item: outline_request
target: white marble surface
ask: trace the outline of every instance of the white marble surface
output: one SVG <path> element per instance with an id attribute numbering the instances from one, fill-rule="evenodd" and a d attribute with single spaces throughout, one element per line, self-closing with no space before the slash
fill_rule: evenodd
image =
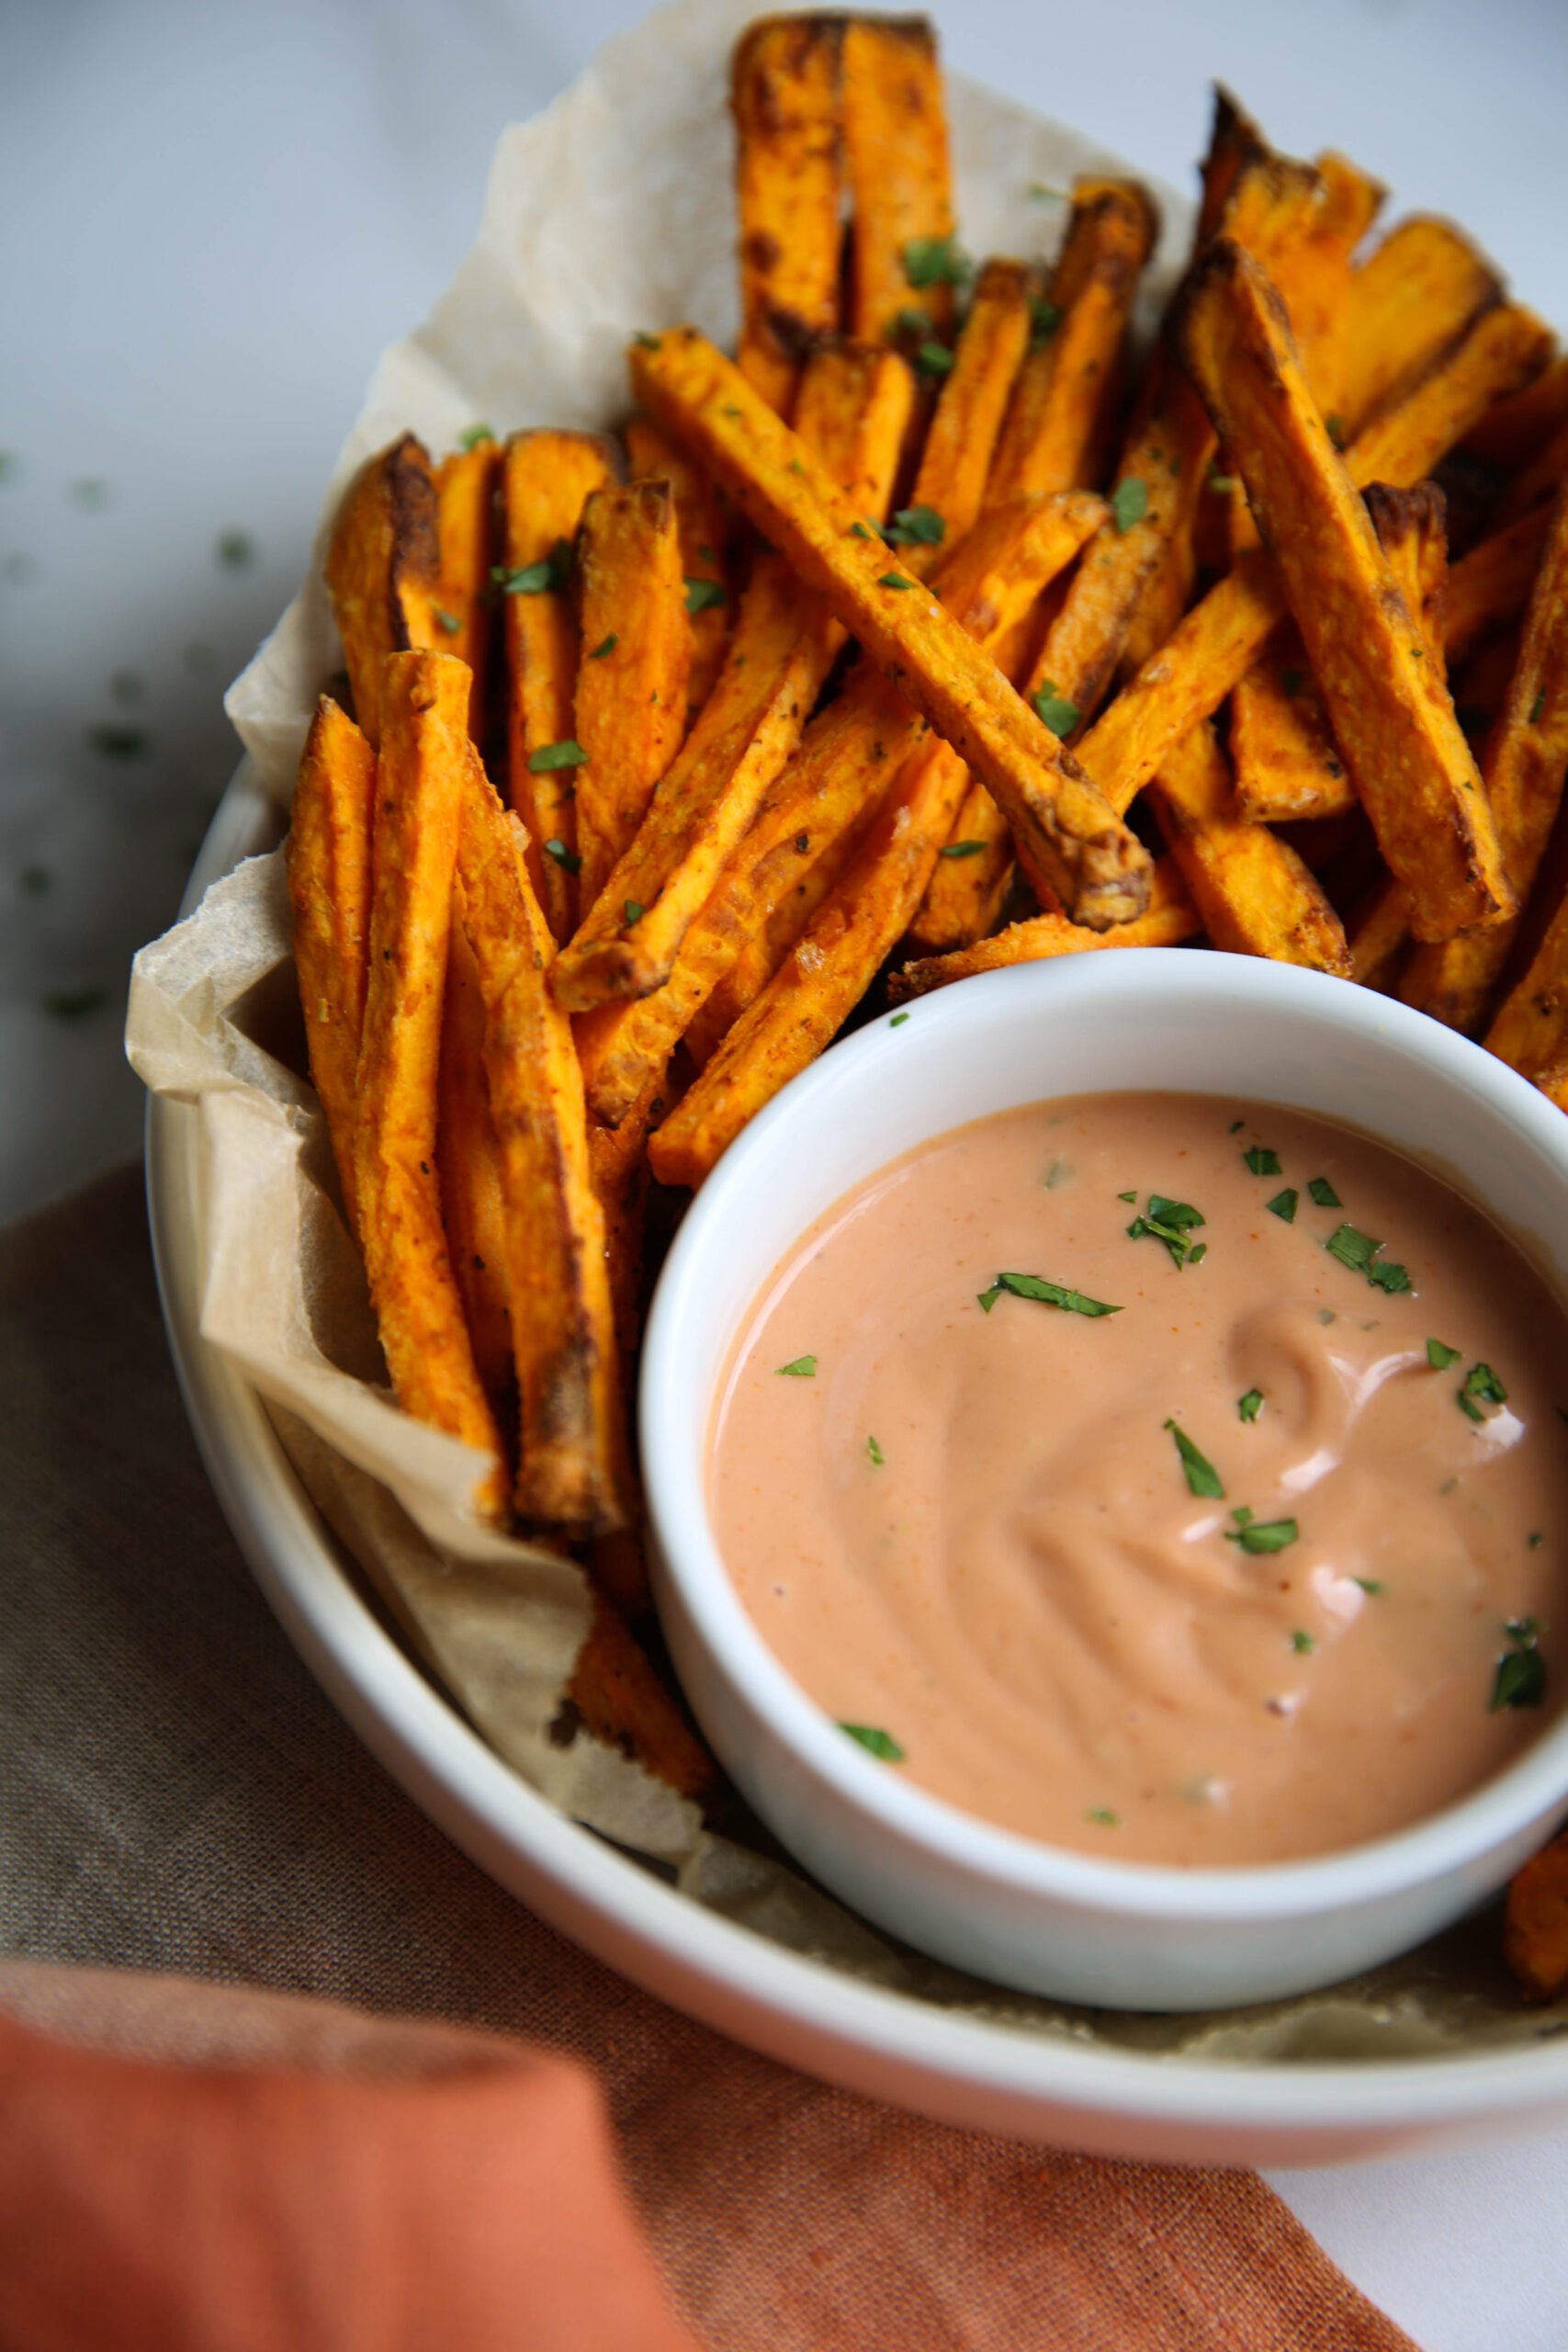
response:
<path id="1" fill-rule="evenodd" d="M 638 13 L 631 0 L 449 0 L 439 9 L 395 0 L 9 0 L 0 96 L 0 269 L 8 322 L 0 439 L 0 1216 L 28 1209 L 137 1147 L 141 1102 L 118 1051 L 129 954 L 172 917 L 193 848 L 233 762 L 220 692 L 286 600 L 300 571 L 321 482 L 378 348 L 423 313 L 468 243 L 495 132 L 550 99 L 604 37 Z M 1565 0 L 1182 0 L 1072 9 L 966 0 L 942 14 L 947 55 L 1182 184 L 1204 133 L 1209 76 L 1226 78 L 1287 148 L 1339 145 L 1389 181 L 1398 201 L 1461 217 L 1548 316 L 1568 322 L 1568 157 L 1561 126 L 1568 74 Z M 1562 2352 L 1568 2346 L 1568 2141 L 1280 2179 L 1282 2190 L 1335 2256 L 1431 2352 Z"/>

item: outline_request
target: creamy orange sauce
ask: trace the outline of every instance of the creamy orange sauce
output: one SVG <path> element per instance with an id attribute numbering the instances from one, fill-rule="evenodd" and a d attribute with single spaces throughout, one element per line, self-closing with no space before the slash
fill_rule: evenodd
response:
<path id="1" fill-rule="evenodd" d="M 997 1116 L 949 1134 L 880 1173 L 808 1231 L 751 1311 L 719 1403 L 711 1446 L 710 1502 L 722 1555 L 747 1607 L 788 1671 L 834 1720 L 887 1735 L 907 1777 L 974 1814 L 1061 1846 L 1169 1864 L 1229 1866 L 1341 1849 L 1411 1823 L 1478 1786 L 1538 1735 L 1568 1683 L 1562 1598 L 1568 1530 L 1568 1327 L 1540 1276 L 1483 1217 L 1429 1173 L 1359 1135 L 1297 1114 L 1202 1098 L 1138 1094 L 1072 1098 Z M 1121 1311 L 1094 1317 L 1005 1292 L 980 1306 L 1000 1272 L 1043 1277 Z M 1181 1264 L 1157 1235 L 1128 1236 L 1154 1193 L 1199 1211 L 1204 1223 L 1173 1226 Z M 1540 1705 L 1493 1707 L 1501 1659 L 1509 1688 L 1545 1687 Z M 1410 1289 L 1377 1287 L 1369 1269 L 1404 1267 Z M 1198 1458 L 1184 1464 L 1172 1419 Z"/>

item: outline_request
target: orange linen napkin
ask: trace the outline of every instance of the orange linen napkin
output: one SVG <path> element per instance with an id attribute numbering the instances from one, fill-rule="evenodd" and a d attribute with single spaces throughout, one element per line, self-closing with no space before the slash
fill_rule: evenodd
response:
<path id="1" fill-rule="evenodd" d="M 1408 2340 L 1353 2290 L 1255 2175 L 1106 2163 L 942 2127 L 807 2080 L 665 2008 L 567 1944 L 459 1857 L 384 1775 L 333 1713 L 268 1616 L 220 1521 L 186 1432 L 152 1297 L 136 1177 L 125 1170 L 0 1240 L 0 1951 L 89 1964 L 72 1972 L 17 1962 L 1 1970 L 0 2352 L 460 2351 L 663 2352 L 692 2341 L 660 2301 L 660 2270 L 694 2337 L 715 2352 L 1412 2352 Z M 595 2091 L 561 2054 L 591 2068 L 609 2103 L 626 2182 L 654 2257 L 627 2221 Z M 248 1981 L 427 2022 L 192 1984 L 190 1976 Z"/>

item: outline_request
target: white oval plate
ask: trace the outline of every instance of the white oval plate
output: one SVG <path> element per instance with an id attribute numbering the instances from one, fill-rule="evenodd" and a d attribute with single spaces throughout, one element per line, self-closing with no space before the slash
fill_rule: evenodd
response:
<path id="1" fill-rule="evenodd" d="M 558 1814 L 506 1767 L 399 1649 L 346 1578 L 254 1391 L 201 1337 L 192 1213 L 196 1111 L 154 1099 L 148 1118 L 148 1187 L 155 1260 L 172 1349 L 195 1435 L 224 1512 L 262 1589 L 310 1668 L 362 1739 L 426 1814 L 481 1868 L 556 1927 L 651 1993 L 769 2055 L 836 2083 L 963 2126 L 1125 2158 L 1299 2166 L 1481 2143 L 1568 2126 L 1568 2037 L 1500 2053 L 1333 2064 L 1215 2061 L 1140 2054 L 997 2025 L 864 1984 L 782 1948 L 699 1906 Z M 243 765 L 219 809 L 190 881 L 187 910 L 212 881 L 276 837 L 276 814 Z"/>

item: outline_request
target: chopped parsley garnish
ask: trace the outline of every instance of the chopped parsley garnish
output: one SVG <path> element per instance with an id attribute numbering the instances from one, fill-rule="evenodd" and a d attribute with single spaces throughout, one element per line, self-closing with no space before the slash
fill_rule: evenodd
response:
<path id="1" fill-rule="evenodd" d="M 933 340 L 927 340 L 919 345 L 914 356 L 917 371 L 921 375 L 938 377 L 947 376 L 955 365 L 954 353 L 945 345 Z"/>
<path id="2" fill-rule="evenodd" d="M 801 1356 L 776 1369 L 775 1376 L 785 1376 L 802 1378 L 815 1377 L 818 1368 L 818 1358 L 814 1353 Z"/>
<path id="3" fill-rule="evenodd" d="M 897 1764 L 905 1760 L 905 1750 L 885 1729 L 844 1722 L 837 1726 L 880 1760 Z"/>
<path id="4" fill-rule="evenodd" d="M 1038 716 L 1045 726 L 1057 737 L 1064 738 L 1077 725 L 1081 713 L 1078 706 L 1069 698 L 1060 694 L 1055 684 L 1047 679 L 1030 698 Z"/>
<path id="5" fill-rule="evenodd" d="M 1380 1597 L 1385 1589 L 1383 1583 L 1380 1580 L 1353 1577 L 1350 1580 L 1370 1597 Z"/>
<path id="6" fill-rule="evenodd" d="M 1073 1171 L 1070 1162 L 1059 1156 L 1052 1163 L 1044 1178 L 1044 1189 L 1053 1190 L 1072 1181 Z"/>
<path id="7" fill-rule="evenodd" d="M 1257 1421 L 1265 1401 L 1263 1392 L 1254 1386 L 1238 1398 L 1238 1417 L 1243 1423 L 1252 1423 Z"/>
<path id="8" fill-rule="evenodd" d="M 1483 1405 L 1501 1406 L 1506 1402 L 1508 1393 L 1505 1385 L 1488 1364 L 1479 1361 L 1470 1370 L 1455 1398 L 1461 1408 L 1473 1422 L 1482 1423 L 1488 1418 L 1482 1408 Z"/>
<path id="9" fill-rule="evenodd" d="M 1324 1246 L 1326 1251 L 1351 1271 L 1365 1274 L 1383 1245 L 1382 1241 L 1367 1235 L 1345 1222 L 1338 1227 Z"/>
<path id="10" fill-rule="evenodd" d="M 1097 1301 L 1076 1290 L 1033 1275 L 1016 1272 L 998 1272 L 989 1292 L 981 1295 L 980 1302 L 988 1313 L 998 1295 L 1001 1292 L 1089 1317 L 1102 1317 L 1122 1311 L 1121 1306 Z"/>
<path id="11" fill-rule="evenodd" d="M 1252 1173 L 1258 1176 L 1271 1176 L 1282 1173 L 1281 1164 L 1276 1152 L 1271 1149 L 1258 1146 L 1252 1146 L 1243 1155 L 1245 1163 Z"/>
<path id="12" fill-rule="evenodd" d="M 634 336 L 634 342 L 637 346 L 650 350 L 659 350 L 661 346 L 660 337 L 644 331 L 637 331 Z"/>
<path id="13" fill-rule="evenodd" d="M 1532 727 L 1540 724 L 1545 709 L 1546 696 L 1544 690 L 1537 692 L 1530 709 L 1529 722 Z"/>
<path id="14" fill-rule="evenodd" d="M 1325 429 L 1331 442 L 1337 450 L 1343 450 L 1345 444 L 1345 430 L 1342 419 L 1337 413 L 1330 412 L 1324 418 Z"/>
<path id="15" fill-rule="evenodd" d="M 897 333 L 918 340 L 931 337 L 934 333 L 934 323 L 927 311 L 914 306 L 905 306 L 895 314 L 894 328 Z"/>
<path id="16" fill-rule="evenodd" d="M 1264 1555 L 1279 1552 L 1299 1539 L 1299 1524 L 1293 1517 L 1258 1523 L 1249 1509 L 1242 1506 L 1231 1514 L 1237 1523 L 1234 1530 L 1226 1532 L 1225 1540 L 1235 1542 L 1248 1555 Z"/>
<path id="17" fill-rule="evenodd" d="M 866 524 L 857 520 L 850 527 L 850 535 L 864 540 L 876 540 L 881 535 Z"/>
<path id="18" fill-rule="evenodd" d="M 539 746 L 530 756 L 526 764 L 530 774 L 546 774 L 577 767 L 587 763 L 588 754 L 580 743 L 570 738 Z"/>
<path id="19" fill-rule="evenodd" d="M 438 627 L 447 635 L 457 635 L 462 627 L 460 617 L 440 605 L 432 605 L 432 615 Z"/>
<path id="20" fill-rule="evenodd" d="M 686 607 L 689 615 L 695 616 L 708 609 L 721 605 L 726 602 L 726 592 L 721 582 L 700 577 L 687 577 L 684 582 Z"/>
<path id="21" fill-rule="evenodd" d="M 1317 1205 L 1323 1207 L 1332 1207 L 1343 1205 L 1340 1199 L 1331 1183 L 1325 1177 L 1315 1177 L 1309 1181 L 1307 1189 L 1312 1201 Z"/>
<path id="22" fill-rule="evenodd" d="M 1098 1806 L 1088 1809 L 1085 1815 L 1086 1819 L 1099 1826 L 1121 1826 L 1121 1816 L 1110 1807 Z"/>
<path id="23" fill-rule="evenodd" d="M 890 1018 L 888 1024 L 890 1028 L 895 1028 L 906 1023 L 911 1017 L 907 1011 L 901 1011 L 893 1014 Z"/>
<path id="24" fill-rule="evenodd" d="M 890 589 L 899 591 L 909 591 L 915 589 L 917 583 L 909 579 L 896 572 L 888 572 L 879 577 L 876 584 Z"/>
<path id="25" fill-rule="evenodd" d="M 1199 1498 L 1224 1498 L 1224 1487 L 1216 1470 L 1173 1419 L 1168 1419 L 1163 1427 L 1172 1434 L 1190 1494 Z"/>
<path id="26" fill-rule="evenodd" d="M 1211 461 L 1206 477 L 1206 487 L 1216 494 L 1228 495 L 1236 488 L 1236 478 L 1222 471 Z"/>
<path id="27" fill-rule="evenodd" d="M 1538 1707 L 1543 1702 L 1546 1680 L 1546 1664 L 1539 1647 L 1539 1624 L 1532 1617 L 1508 1621 L 1504 1630 L 1512 1647 L 1497 1660 L 1489 1712 Z"/>
<path id="28" fill-rule="evenodd" d="M 645 910 L 643 904 L 628 898 L 624 901 L 623 911 L 625 924 L 628 928 L 636 924 L 641 918 Z"/>
<path id="29" fill-rule="evenodd" d="M 1206 1254 L 1207 1245 L 1192 1241 L 1191 1229 L 1204 1226 L 1206 1219 L 1192 1204 L 1151 1193 L 1145 1210 L 1125 1228 L 1130 1238 L 1152 1237 L 1164 1243 L 1174 1263 L 1180 1269 L 1189 1263 L 1198 1264 Z"/>
<path id="30" fill-rule="evenodd" d="M 574 876 L 580 871 L 581 861 L 580 856 L 567 848 L 564 842 L 558 839 L 551 839 L 543 843 L 543 852 L 568 873 Z"/>
<path id="31" fill-rule="evenodd" d="M 905 245 L 902 257 L 907 282 L 917 290 L 944 284 L 960 287 L 968 283 L 974 273 L 974 265 L 953 236 L 914 239 Z"/>
<path id="32" fill-rule="evenodd" d="M 587 658 L 594 661 L 605 659 L 615 648 L 618 642 L 618 636 L 616 632 L 610 632 L 590 652 Z"/>
<path id="33" fill-rule="evenodd" d="M 1032 349 L 1041 348 L 1055 332 L 1060 323 L 1063 313 L 1060 306 L 1042 296 L 1032 293 L 1029 298 L 1031 326 L 1030 345 Z"/>
<path id="34" fill-rule="evenodd" d="M 1117 483 L 1110 500 L 1118 534 L 1125 535 L 1144 517 L 1147 511 L 1148 496 L 1145 483 L 1139 477 L 1126 477 Z"/>
<path id="35" fill-rule="evenodd" d="M 1538 1530 L 1530 1532 L 1527 1538 L 1527 1548 L 1535 1549 L 1540 1547 L 1544 1541 L 1543 1533 Z"/>
<path id="36" fill-rule="evenodd" d="M 1292 1636 L 1292 1646 L 1296 1653 L 1302 1655 L 1313 1654 L 1317 1645 L 1314 1637 L 1307 1631 L 1298 1628 L 1293 1631 Z"/>
<path id="37" fill-rule="evenodd" d="M 1125 1203 L 1135 1203 L 1137 1196 L 1136 1192 L 1133 1190 L 1118 1193 L 1117 1198 Z"/>
<path id="38" fill-rule="evenodd" d="M 1238 1118 L 1231 1123 L 1228 1132 L 1233 1135 L 1241 1131 L 1246 1124 L 1245 1120 Z"/>
<path id="39" fill-rule="evenodd" d="M 1380 1261 L 1368 1269 L 1369 1283 L 1388 1294 L 1407 1292 L 1413 1289 L 1413 1283 L 1407 1269 L 1402 1264 L 1393 1261 Z"/>
<path id="40" fill-rule="evenodd" d="M 946 529 L 945 519 L 931 506 L 918 504 L 896 511 L 893 521 L 886 532 L 886 540 L 896 544 L 909 544 L 937 547 L 942 543 Z"/>
<path id="41" fill-rule="evenodd" d="M 987 846 L 982 840 L 967 840 L 943 845 L 937 853 L 942 857 L 952 859 L 962 859 L 979 854 Z"/>
<path id="42" fill-rule="evenodd" d="M 1287 1223 L 1294 1223 L 1300 1195 L 1294 1188 L 1286 1188 L 1265 1204 L 1267 1210 Z"/>
<path id="43" fill-rule="evenodd" d="M 478 422 L 468 427 L 458 435 L 459 447 L 466 451 L 471 451 L 483 443 L 493 441 L 496 437 L 492 428 L 488 423 Z"/>
<path id="44" fill-rule="evenodd" d="M 867 1435 L 867 1454 L 872 1464 L 878 1467 L 886 1466 L 886 1456 L 874 1435 Z"/>
<path id="45" fill-rule="evenodd" d="M 566 586 L 571 569 L 572 556 L 570 545 L 565 538 L 558 538 L 547 557 L 522 568 L 491 567 L 491 579 L 502 594 L 534 594 L 558 592 Z"/>

